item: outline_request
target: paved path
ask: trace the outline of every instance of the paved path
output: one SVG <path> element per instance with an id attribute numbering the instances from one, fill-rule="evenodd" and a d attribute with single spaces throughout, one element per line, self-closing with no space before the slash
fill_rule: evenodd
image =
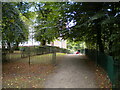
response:
<path id="1" fill-rule="evenodd" d="M 65 56 L 61 58 L 60 63 L 56 66 L 56 70 L 50 75 L 48 77 L 45 83 L 45 88 L 99 88 L 96 83 L 95 79 L 95 75 L 94 71 L 91 70 L 87 64 L 87 61 L 89 60 L 85 59 L 85 56 L 83 55 L 74 55 L 70 54 L 72 55 L 68 54 L 70 55 L 65 55 Z"/>

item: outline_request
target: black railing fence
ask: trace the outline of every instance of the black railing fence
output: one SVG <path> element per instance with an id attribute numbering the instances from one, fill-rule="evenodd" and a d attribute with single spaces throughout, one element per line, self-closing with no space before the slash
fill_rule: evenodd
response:
<path id="1" fill-rule="evenodd" d="M 32 56 L 37 55 L 49 54 L 52 53 L 50 54 L 57 53 L 69 53 L 70 51 L 66 49 L 53 46 L 23 46 L 18 48 L 20 49 L 16 51 L 15 49 L 13 52 L 9 52 L 9 50 L 7 49 L 2 49 L 2 62 L 11 61 L 12 58 L 12 60 L 15 59 L 19 59 Z"/>
<path id="2" fill-rule="evenodd" d="M 89 60 L 94 60 L 95 61 L 97 65 L 101 66 L 107 73 L 112 83 L 113 88 L 117 88 L 115 87 L 120 88 L 120 64 L 119 60 L 114 60 L 112 56 L 109 56 L 96 50 L 90 49 L 82 49 L 81 52 L 82 53 L 86 55 L 91 59 Z"/>

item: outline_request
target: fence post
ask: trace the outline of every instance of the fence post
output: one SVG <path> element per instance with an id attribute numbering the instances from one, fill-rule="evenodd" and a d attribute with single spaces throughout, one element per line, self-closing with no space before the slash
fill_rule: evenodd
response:
<path id="1" fill-rule="evenodd" d="M 52 57 L 52 61 L 55 66 L 56 64 L 56 51 L 57 50 L 53 51 Z"/>
<path id="2" fill-rule="evenodd" d="M 29 46 L 27 51 L 29 59 L 29 60 L 28 64 L 29 62 L 29 66 L 30 66 L 30 62 L 31 64 L 30 59 L 30 57 L 31 51 Z"/>

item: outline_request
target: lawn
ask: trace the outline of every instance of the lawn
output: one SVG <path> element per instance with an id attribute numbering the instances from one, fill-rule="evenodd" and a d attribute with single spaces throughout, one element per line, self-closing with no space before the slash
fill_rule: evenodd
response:
<path id="1" fill-rule="evenodd" d="M 30 63 L 33 64 L 52 64 L 52 54 L 46 54 L 42 55 L 30 56 Z M 23 58 L 23 59 L 16 61 L 19 62 L 29 62 L 29 58 Z M 63 53 L 57 53 L 57 55 L 56 53 L 57 57 L 65 54 Z"/>

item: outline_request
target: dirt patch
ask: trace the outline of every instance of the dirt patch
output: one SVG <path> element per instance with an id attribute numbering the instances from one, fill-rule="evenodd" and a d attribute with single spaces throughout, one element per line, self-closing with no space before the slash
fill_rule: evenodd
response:
<path id="1" fill-rule="evenodd" d="M 3 74 L 2 82 L 3 88 L 43 88 L 43 82 L 44 82 L 47 75 L 51 73 L 54 69 L 54 66 L 51 64 L 33 64 L 29 65 L 28 63 L 21 63 L 13 62 L 15 63 L 11 63 L 3 64 L 2 72 Z"/>
<path id="2" fill-rule="evenodd" d="M 112 84 L 107 74 L 103 68 L 99 66 L 96 65 L 94 61 L 90 60 L 89 59 L 86 55 L 85 57 L 89 60 L 88 66 L 89 64 L 89 66 L 95 73 L 96 74 L 95 77 L 97 83 L 100 88 L 112 88 Z"/>

